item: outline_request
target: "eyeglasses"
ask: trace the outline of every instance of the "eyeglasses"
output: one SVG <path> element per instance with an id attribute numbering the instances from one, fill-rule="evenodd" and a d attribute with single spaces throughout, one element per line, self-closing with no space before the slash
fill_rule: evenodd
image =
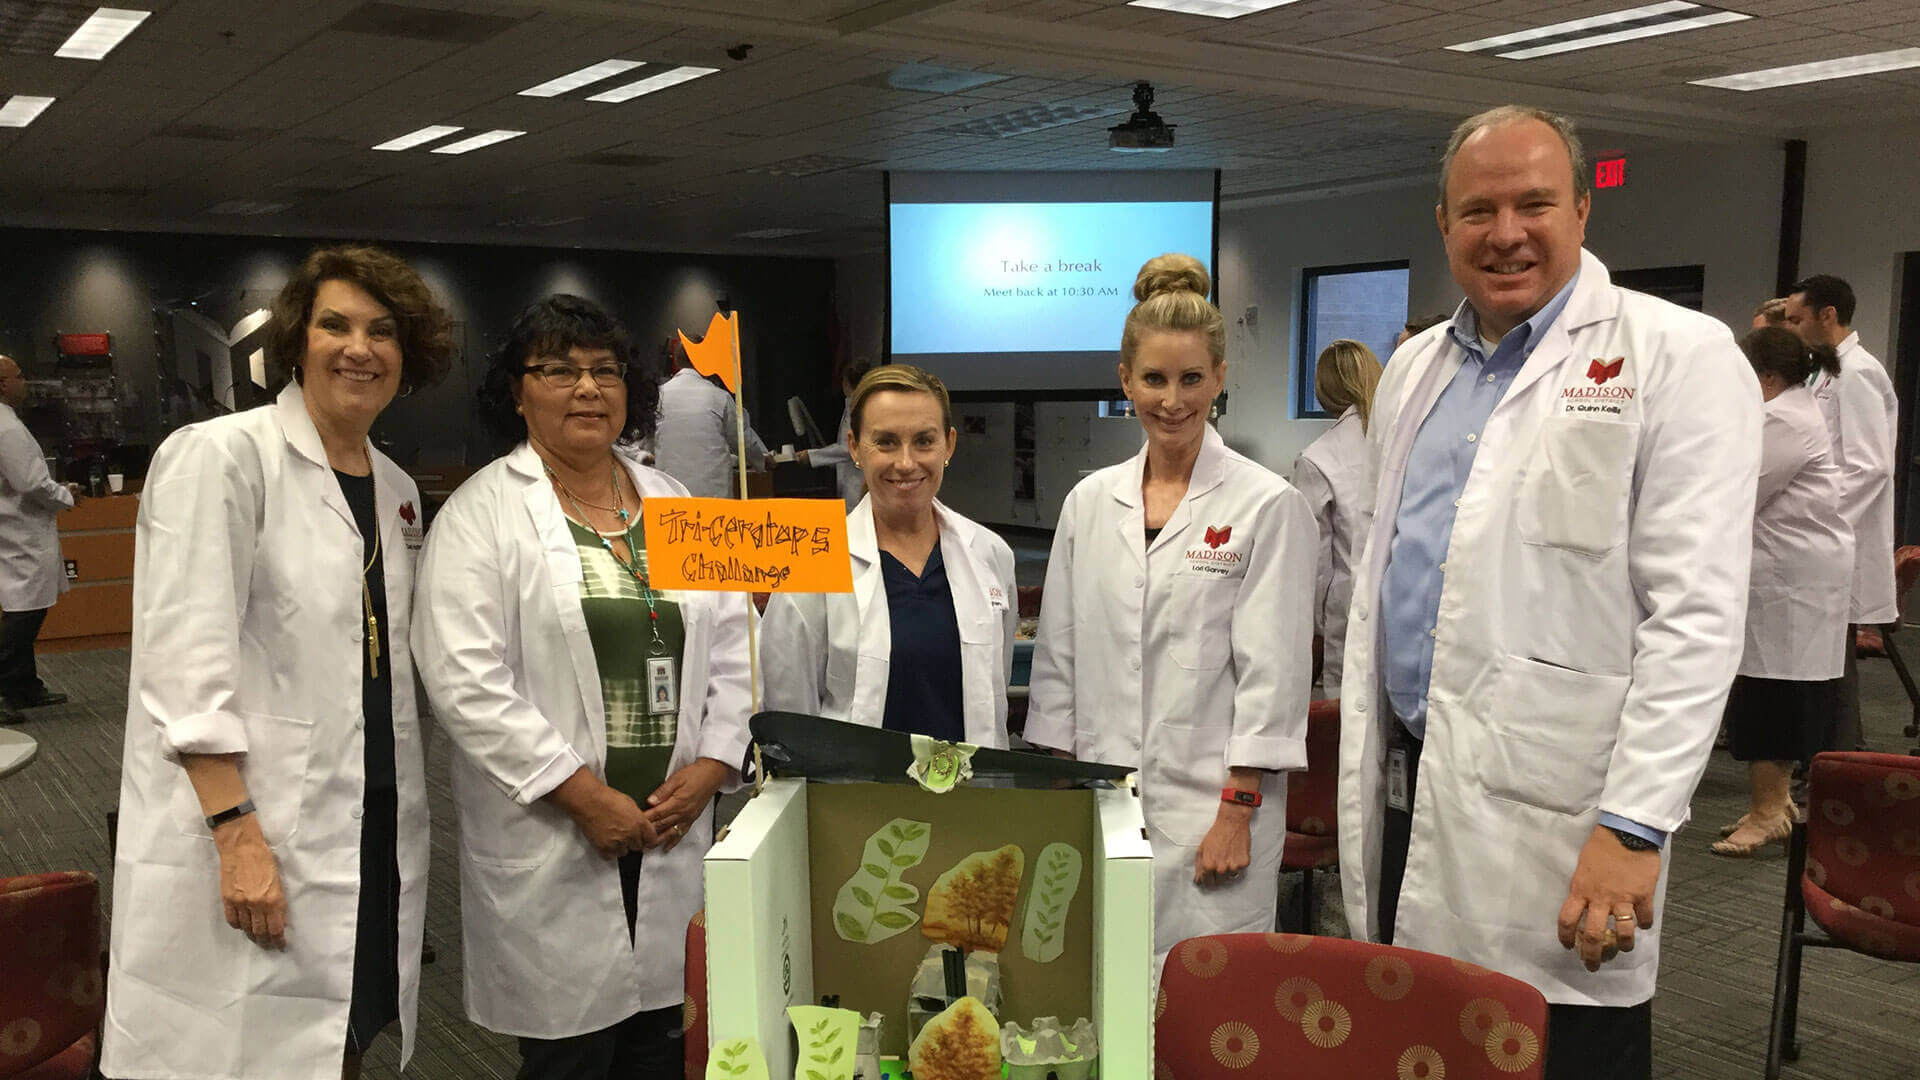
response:
<path id="1" fill-rule="evenodd" d="M 576 386 L 583 372 L 589 374 L 597 386 L 608 388 L 624 385 L 628 365 L 622 362 L 610 362 L 583 369 L 570 363 L 551 363 L 527 365 L 523 370 L 525 374 L 539 376 L 551 389 L 564 390 Z"/>

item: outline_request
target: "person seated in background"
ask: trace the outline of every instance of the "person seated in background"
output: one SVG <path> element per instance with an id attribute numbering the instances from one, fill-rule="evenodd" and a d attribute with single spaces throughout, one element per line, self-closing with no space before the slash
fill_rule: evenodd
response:
<path id="1" fill-rule="evenodd" d="M 801 451 L 797 456 L 801 463 L 818 468 L 833 467 L 836 472 L 836 488 L 850 511 L 856 507 L 865 491 L 865 485 L 860 471 L 853 463 L 849 449 L 852 444 L 850 435 L 851 400 L 856 386 L 875 365 L 871 359 L 857 358 L 848 363 L 842 372 L 840 388 L 848 400 L 841 419 L 835 444 Z"/>
<path id="2" fill-rule="evenodd" d="M 654 456 L 655 467 L 682 483 L 691 495 L 702 497 L 741 497 L 737 451 L 741 437 L 735 396 L 692 368 L 684 346 L 676 334 L 662 345 L 662 352 L 671 365 L 672 375 L 659 387 L 659 416 L 653 437 L 647 441 Z M 749 421 L 744 434 L 749 471 L 770 471 L 773 458 Z"/>
<path id="3" fill-rule="evenodd" d="M 778 593 L 768 603 L 760 645 L 766 708 L 798 712 L 995 748 L 1006 748 L 1007 689 L 1018 615 L 1012 549 L 1002 538 L 936 501 L 957 441 L 948 393 L 939 378 L 909 365 L 893 364 L 871 370 L 849 394 L 847 450 L 853 466 L 868 478 L 868 492 L 846 519 L 855 584 L 853 593 Z"/>
<path id="4" fill-rule="evenodd" d="M 1375 354 L 1358 340 L 1338 339 L 1326 346 L 1317 361 L 1314 394 L 1326 412 L 1337 417 L 1336 423 L 1299 454 L 1290 479 L 1312 505 L 1320 533 L 1314 601 L 1315 631 L 1322 637 L 1322 697 L 1339 697 L 1348 609 L 1352 593 L 1351 564 L 1356 545 L 1364 535 L 1374 502 L 1375 480 L 1366 432 L 1374 394 L 1382 369 Z"/>
<path id="5" fill-rule="evenodd" d="M 1756 373 L 1765 402 L 1744 652 L 1726 707 L 1732 757 L 1749 765 L 1750 809 L 1710 847 L 1716 855 L 1744 857 L 1791 834 L 1793 820 L 1789 786 L 1793 764 L 1809 759 L 1839 705 L 1853 561 L 1852 531 L 1839 511 L 1840 481 L 1825 424 L 1807 382 L 1814 371 L 1836 372 L 1840 361 L 1832 347 L 1808 345 L 1785 327 L 1762 327 L 1739 342 Z"/>

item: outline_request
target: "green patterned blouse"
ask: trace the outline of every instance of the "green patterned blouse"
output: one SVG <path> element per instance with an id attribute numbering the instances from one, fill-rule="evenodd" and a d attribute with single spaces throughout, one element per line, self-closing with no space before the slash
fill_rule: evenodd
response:
<path id="1" fill-rule="evenodd" d="M 599 675 L 605 708 L 607 740 L 607 783 L 641 804 L 664 782 L 676 741 L 685 631 L 680 606 L 656 591 L 653 602 L 661 644 L 655 645 L 649 626 L 649 608 L 640 584 L 602 544 L 596 532 L 568 520 L 582 561 L 581 601 Z M 645 573 L 646 557 L 642 532 L 636 528 L 631 535 L 640 569 Z"/>

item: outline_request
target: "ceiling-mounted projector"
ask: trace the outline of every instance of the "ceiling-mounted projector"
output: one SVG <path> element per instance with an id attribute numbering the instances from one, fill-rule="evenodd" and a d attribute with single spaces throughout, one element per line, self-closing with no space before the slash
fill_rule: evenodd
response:
<path id="1" fill-rule="evenodd" d="M 1109 129 L 1109 149 L 1122 152 L 1165 152 L 1173 149 L 1175 125 L 1168 125 L 1151 109 L 1154 99 L 1154 92 L 1150 83 L 1142 81 L 1135 84 L 1132 95 L 1136 110 L 1126 121 Z"/>

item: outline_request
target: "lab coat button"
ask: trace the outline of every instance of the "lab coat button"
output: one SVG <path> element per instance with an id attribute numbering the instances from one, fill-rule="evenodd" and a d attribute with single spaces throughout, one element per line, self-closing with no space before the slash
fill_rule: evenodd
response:
<path id="1" fill-rule="evenodd" d="M 356 644 L 364 640 L 364 632 L 357 630 L 352 633 L 352 639 Z"/>
<path id="2" fill-rule="evenodd" d="M 350 816 L 355 819 L 362 819 L 364 812 L 363 807 L 355 805 L 350 812 Z"/>
<path id="3" fill-rule="evenodd" d="M 1437 638 L 1437 627 L 1429 629 L 1429 636 L 1432 637 Z"/>
<path id="4" fill-rule="evenodd" d="M 1144 577 L 1140 575 L 1137 575 L 1133 580 L 1133 586 L 1137 589 L 1144 586 Z"/>
<path id="5" fill-rule="evenodd" d="M 1466 437 L 1466 441 L 1470 443 L 1477 443 L 1477 434 L 1473 433 L 1469 433 Z"/>
<path id="6" fill-rule="evenodd" d="M 1130 658 L 1129 662 L 1131 668 L 1137 671 L 1141 668 L 1141 661 L 1138 655 Z"/>
<path id="7" fill-rule="evenodd" d="M 1355 702 L 1355 708 L 1358 713 L 1365 713 L 1367 710 L 1367 701 L 1363 698 Z"/>

